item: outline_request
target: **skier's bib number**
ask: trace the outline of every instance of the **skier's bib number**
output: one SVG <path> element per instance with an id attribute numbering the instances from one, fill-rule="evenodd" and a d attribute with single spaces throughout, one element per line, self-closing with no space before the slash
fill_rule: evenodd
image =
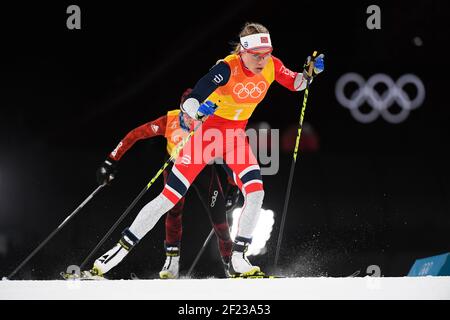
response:
<path id="1" fill-rule="evenodd" d="M 244 109 L 238 109 L 237 108 L 236 113 L 234 117 L 234 120 L 239 120 L 239 117 L 243 110 Z"/>

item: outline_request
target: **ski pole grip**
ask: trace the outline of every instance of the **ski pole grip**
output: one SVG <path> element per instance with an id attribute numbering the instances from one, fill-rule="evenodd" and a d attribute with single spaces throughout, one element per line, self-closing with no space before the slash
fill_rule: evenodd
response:
<path id="1" fill-rule="evenodd" d="M 317 51 L 314 51 L 312 55 L 311 61 L 309 65 L 308 74 L 309 77 L 312 77 L 312 75 L 314 67 L 314 58 L 316 57 L 317 53 Z"/>

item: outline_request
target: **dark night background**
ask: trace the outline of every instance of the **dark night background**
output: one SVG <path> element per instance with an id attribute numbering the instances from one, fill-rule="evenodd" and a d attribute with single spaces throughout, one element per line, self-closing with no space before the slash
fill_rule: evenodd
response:
<path id="1" fill-rule="evenodd" d="M 217 60 L 226 56 L 245 21 L 261 22 L 270 29 L 275 54 L 291 69 L 300 71 L 305 58 L 315 49 L 326 53 L 326 70 L 311 86 L 305 121 L 312 125 L 320 141 L 319 151 L 301 152 L 296 169 L 278 273 L 299 276 L 348 276 L 358 270 L 363 277 L 369 265 L 379 265 L 384 276 L 405 276 L 417 258 L 450 252 L 450 159 L 446 152 L 449 145 L 448 64 L 449 6 L 446 1 L 335 2 L 330 3 L 298 1 L 289 3 L 256 1 L 193 3 L 164 2 L 159 4 L 92 2 L 2 5 L 0 76 L 0 276 L 6 276 L 96 187 L 95 170 L 128 131 L 177 107 L 181 93 L 196 82 Z M 40 252 L 16 275 L 18 279 L 53 279 L 70 264 L 79 264 L 163 164 L 165 145 L 162 137 L 137 143 L 124 157 L 113 185 L 103 190 Z M 401 124 L 391 124 L 380 118 L 369 124 L 358 123 L 337 101 L 334 92 L 336 81 L 346 72 L 357 72 L 367 79 L 375 73 L 386 73 L 395 80 L 407 73 L 413 73 L 423 81 L 426 91 L 425 102 Z M 280 130 L 280 138 L 295 140 L 295 135 L 287 135 L 290 127 L 296 128 L 303 94 L 292 93 L 275 82 L 250 120 L 253 124 L 263 121 Z M 122 264 L 110 273 L 113 278 L 128 277 L 132 271 L 142 277 L 156 277 L 164 261 L 163 241 L 164 225 L 162 219 Z M 267 253 L 252 260 L 270 271 L 274 256 L 292 152 L 290 148 L 281 152 L 280 171 L 276 176 L 264 176 L 266 195 L 263 207 L 278 213 Z M 211 228 L 200 202 L 191 190 L 187 196 L 184 224 L 181 271 L 186 272 Z M 196 276 L 203 277 L 222 275 L 215 240 L 198 263 Z M 131 223 L 140 208 L 160 192 L 163 183 L 159 179 L 98 253 L 102 253 L 116 242 L 121 231 Z M 81 30 L 68 30 L 66 9 L 71 3 L 81 6 Z M 381 30 L 368 30 L 366 7 L 375 3 L 381 7 Z M 413 41 L 417 37 L 423 42 L 419 45 Z"/>

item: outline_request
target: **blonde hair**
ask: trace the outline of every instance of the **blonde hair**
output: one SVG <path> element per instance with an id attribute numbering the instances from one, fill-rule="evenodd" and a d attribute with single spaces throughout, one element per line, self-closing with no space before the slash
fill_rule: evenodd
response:
<path id="1" fill-rule="evenodd" d="M 253 34 L 262 33 L 269 33 L 268 29 L 264 26 L 262 24 L 250 22 L 246 22 L 244 26 L 239 34 L 239 38 L 249 35 Z M 234 48 L 232 52 L 230 53 L 234 54 L 238 54 L 241 49 L 241 45 L 239 41 L 238 43 L 234 43 Z"/>

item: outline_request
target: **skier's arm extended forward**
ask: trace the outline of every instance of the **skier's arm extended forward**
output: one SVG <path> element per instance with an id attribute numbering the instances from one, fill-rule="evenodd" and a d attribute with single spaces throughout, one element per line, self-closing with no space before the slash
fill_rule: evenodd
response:
<path id="1" fill-rule="evenodd" d="M 308 77 L 306 72 L 311 58 L 308 57 L 304 65 L 304 72 L 296 72 L 292 71 L 286 67 L 281 60 L 273 56 L 272 57 L 274 62 L 275 74 L 275 80 L 282 85 L 288 89 L 292 91 L 301 91 L 305 89 L 307 83 Z M 314 77 L 318 74 L 324 70 L 324 60 L 323 62 L 324 55 L 322 54 L 314 59 L 315 67 L 313 72 L 312 77 Z"/>
<path id="2" fill-rule="evenodd" d="M 147 139 L 155 136 L 164 135 L 166 128 L 167 116 L 163 116 L 155 120 L 144 124 L 132 130 L 122 139 L 114 150 L 109 154 L 107 158 L 102 164 L 96 173 L 98 183 L 101 184 L 109 183 L 114 177 L 117 165 L 118 162 L 121 158 L 138 140 Z"/>

